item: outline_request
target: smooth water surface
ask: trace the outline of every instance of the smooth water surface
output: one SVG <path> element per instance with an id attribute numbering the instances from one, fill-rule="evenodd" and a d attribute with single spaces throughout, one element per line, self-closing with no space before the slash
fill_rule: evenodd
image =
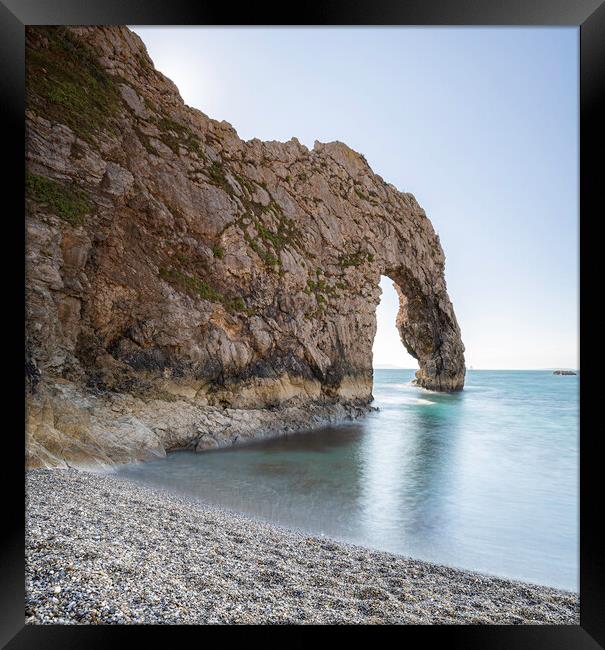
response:
<path id="1" fill-rule="evenodd" d="M 412 370 L 375 370 L 374 383 L 375 404 L 380 410 L 359 421 L 239 447 L 198 454 L 180 451 L 161 460 L 121 467 L 117 475 L 181 492 L 207 502 L 288 526 L 362 545 L 440 563 L 572 590 L 578 590 L 578 514 L 579 382 L 577 376 L 555 376 L 549 371 L 468 371 L 465 390 L 457 394 L 439 394 L 411 386 Z"/>

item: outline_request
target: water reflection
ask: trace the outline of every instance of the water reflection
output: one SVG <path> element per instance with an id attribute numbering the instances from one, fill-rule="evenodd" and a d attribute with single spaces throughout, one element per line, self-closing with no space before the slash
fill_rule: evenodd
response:
<path id="1" fill-rule="evenodd" d="M 409 386 L 413 371 L 376 371 L 374 393 L 379 411 L 358 422 L 202 454 L 178 452 L 163 460 L 121 468 L 118 475 L 179 491 L 211 503 L 296 528 L 415 557 L 571 589 L 577 589 L 578 402 L 577 377 L 562 378 L 539 372 L 471 372 L 465 392 L 453 395 L 436 394 Z"/>
<path id="2" fill-rule="evenodd" d="M 448 496 L 455 469 L 454 457 L 460 422 L 460 410 L 451 408 L 465 398 L 461 395 L 424 394 L 428 397 L 411 399 L 406 403 L 412 407 L 404 420 L 401 416 L 401 404 L 397 399 L 391 400 L 389 393 L 378 397 L 381 412 L 368 418 L 365 436 L 359 448 L 359 462 L 362 468 L 364 489 L 360 501 L 361 521 L 366 542 L 396 552 L 405 547 L 409 555 L 421 555 L 426 558 L 440 557 L 439 549 L 447 534 L 450 504 Z"/>

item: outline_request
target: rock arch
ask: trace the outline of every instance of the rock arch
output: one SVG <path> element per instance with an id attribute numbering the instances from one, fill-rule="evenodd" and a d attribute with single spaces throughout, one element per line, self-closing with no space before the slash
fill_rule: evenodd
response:
<path id="1" fill-rule="evenodd" d="M 51 404 L 69 389 L 103 402 L 115 393 L 158 400 L 147 422 L 159 439 L 191 443 L 200 427 L 189 422 L 178 436 L 154 425 L 160 413 L 181 413 L 185 402 L 200 419 L 206 408 L 261 408 L 297 403 L 301 427 L 308 423 L 308 405 L 330 406 L 370 402 L 372 387 L 372 344 L 375 334 L 380 274 L 392 278 L 401 297 L 397 324 L 403 344 L 419 361 L 418 384 L 442 392 L 462 389 L 464 382 L 464 347 L 444 279 L 445 259 L 438 236 L 413 195 L 399 190 L 372 171 L 365 158 L 341 142 L 317 143 L 310 149 L 294 138 L 287 142 L 241 141 L 234 128 L 184 104 L 174 84 L 155 69 L 140 38 L 124 27 L 27 28 L 28 68 L 27 123 L 27 333 L 31 364 L 37 368 L 39 394 L 55 383 L 61 388 L 47 394 Z M 97 118 L 89 124 L 47 90 L 67 73 L 85 104 L 101 83 L 107 106 L 93 105 Z M 133 400 L 128 414 L 143 407 Z"/>

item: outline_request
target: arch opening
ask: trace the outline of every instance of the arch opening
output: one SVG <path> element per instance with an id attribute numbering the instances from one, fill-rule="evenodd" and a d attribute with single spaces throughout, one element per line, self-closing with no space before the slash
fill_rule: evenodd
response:
<path id="1" fill-rule="evenodd" d="M 379 361 L 379 356 L 388 356 L 406 364 L 399 367 L 416 368 L 414 383 L 426 389 L 448 392 L 463 390 L 465 374 L 464 347 L 461 340 L 459 327 L 442 278 L 433 283 L 427 283 L 424 278 L 414 275 L 409 268 L 399 266 L 384 270 L 380 278 L 380 287 L 383 294 L 376 314 L 382 319 L 381 330 L 384 330 L 384 320 L 390 333 L 385 335 L 375 329 L 381 338 L 374 337 L 372 365 L 377 368 L 379 363 L 385 363 L 397 367 L 393 361 Z M 391 326 L 395 304 L 397 306 L 395 327 L 399 340 L 397 345 Z M 385 338 L 390 342 L 382 349 Z M 394 291 L 398 299 L 392 298 Z M 384 300 L 384 305 L 381 310 L 380 305 Z"/>
<path id="2" fill-rule="evenodd" d="M 402 341 L 400 332 L 397 326 L 397 318 L 400 308 L 400 297 L 395 287 L 395 282 L 389 277 L 381 274 L 379 285 L 382 292 L 376 310 L 376 332 L 374 338 L 372 350 L 372 361 L 373 369 L 412 369 L 417 371 L 419 367 L 418 360 L 408 352 Z"/>

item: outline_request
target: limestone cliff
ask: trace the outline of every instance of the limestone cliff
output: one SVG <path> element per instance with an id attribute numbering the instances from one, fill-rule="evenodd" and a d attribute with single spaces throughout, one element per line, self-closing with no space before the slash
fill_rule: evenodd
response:
<path id="1" fill-rule="evenodd" d="M 371 171 L 364 157 L 340 142 L 316 143 L 312 151 L 294 139 L 287 142 L 242 141 L 227 122 L 218 122 L 184 104 L 174 84 L 155 69 L 141 40 L 125 27 L 27 28 L 26 319 L 29 463 L 52 464 L 89 457 L 109 463 L 184 446 L 204 448 L 361 413 L 371 400 L 373 343 L 381 274 L 394 280 L 401 300 L 397 323 L 404 346 L 419 361 L 418 384 L 434 390 L 453 391 L 463 388 L 465 369 L 460 332 L 444 281 L 444 254 L 429 219 L 411 194 L 402 193 Z"/>

